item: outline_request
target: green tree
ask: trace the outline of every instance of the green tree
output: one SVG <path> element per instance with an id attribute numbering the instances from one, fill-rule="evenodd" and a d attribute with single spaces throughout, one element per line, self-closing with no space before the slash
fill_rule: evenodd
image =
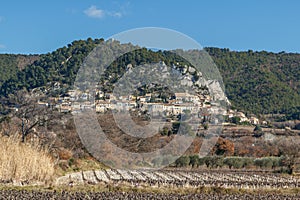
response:
<path id="1" fill-rule="evenodd" d="M 188 156 L 182 156 L 176 160 L 175 163 L 177 167 L 187 167 L 189 165 L 190 161 L 190 157 Z"/>
<path id="2" fill-rule="evenodd" d="M 191 156 L 190 157 L 190 161 L 189 165 L 191 165 L 193 167 L 197 167 L 201 164 L 200 161 L 199 156 L 197 155 L 193 155 Z"/>
<path id="3" fill-rule="evenodd" d="M 235 124 L 239 124 L 241 120 L 241 118 L 239 117 L 235 116 L 231 118 L 230 117 L 230 122 Z"/>

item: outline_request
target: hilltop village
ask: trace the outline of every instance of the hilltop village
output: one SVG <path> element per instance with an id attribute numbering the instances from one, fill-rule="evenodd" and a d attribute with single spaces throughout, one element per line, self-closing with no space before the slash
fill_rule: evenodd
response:
<path id="1" fill-rule="evenodd" d="M 45 102 L 39 102 L 40 105 L 56 108 L 63 113 L 79 113 L 85 110 L 91 109 L 96 111 L 98 113 L 104 113 L 110 110 L 117 112 L 128 111 L 133 111 L 137 110 L 149 113 L 154 116 L 157 115 L 163 115 L 168 117 L 172 116 L 176 116 L 187 113 L 196 115 L 200 118 L 211 116 L 212 114 L 224 116 L 227 120 L 222 122 L 223 125 L 229 124 L 230 119 L 239 119 L 234 123 L 243 123 L 256 125 L 261 124 L 266 124 L 266 121 L 261 121 L 254 115 L 248 117 L 242 112 L 222 107 L 217 103 L 215 103 L 209 94 L 205 95 L 205 94 L 200 95 L 190 94 L 186 92 L 180 93 L 175 93 L 167 100 L 159 97 L 154 93 L 146 93 L 145 95 L 141 96 L 130 95 L 118 97 L 112 93 L 105 93 L 98 89 L 92 94 L 88 91 L 83 92 L 76 90 L 70 90 L 65 94 L 58 97 L 51 97 Z M 219 123 L 217 120 L 213 123 Z"/>

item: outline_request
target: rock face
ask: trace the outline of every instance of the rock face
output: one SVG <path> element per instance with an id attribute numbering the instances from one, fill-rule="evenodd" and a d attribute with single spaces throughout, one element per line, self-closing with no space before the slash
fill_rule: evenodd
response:
<path id="1" fill-rule="evenodd" d="M 211 94 L 212 99 L 215 101 L 224 101 L 228 104 L 230 105 L 230 103 L 224 92 L 224 91 L 219 82 L 215 80 L 208 80 L 206 83 L 207 87 L 208 85 L 209 91 Z"/>

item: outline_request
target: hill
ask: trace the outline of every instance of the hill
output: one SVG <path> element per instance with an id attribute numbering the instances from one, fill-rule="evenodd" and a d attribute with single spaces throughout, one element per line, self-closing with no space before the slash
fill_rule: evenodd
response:
<path id="1" fill-rule="evenodd" d="M 300 109 L 300 54 L 284 53 L 273 53 L 264 51 L 258 52 L 254 52 L 250 50 L 246 52 L 240 52 L 230 51 L 229 49 L 205 48 L 212 57 L 221 72 L 226 89 L 226 94 L 236 108 L 256 114 L 279 113 L 288 114 L 287 118 L 299 119 Z"/>
<path id="2" fill-rule="evenodd" d="M 31 64 L 40 57 L 37 55 L 24 55 L 4 54 L 0 54 L 0 86 L 1 86 L 3 82 L 10 79 L 17 74 L 18 71 L 24 69 L 24 67 Z"/>
<path id="3" fill-rule="evenodd" d="M 247 113 L 264 114 L 285 114 L 284 119 L 300 119 L 300 109 L 300 54 L 282 53 L 272 53 L 263 51 L 259 52 L 254 52 L 250 50 L 245 52 L 230 51 L 229 49 L 209 48 L 205 48 L 219 68 L 225 84 L 226 94 L 234 107 Z M 31 89 L 46 86 L 57 82 L 62 85 L 61 90 L 54 93 L 63 93 L 72 85 L 75 79 L 77 71 L 87 55 L 98 43 L 105 41 L 101 39 L 94 40 L 90 39 L 75 41 L 70 44 L 51 53 L 37 56 L 35 58 L 17 55 L 0 55 L 0 95 L 6 96 L 14 91 L 24 88 Z M 109 79 L 109 83 L 103 86 L 106 90 L 110 90 L 113 83 L 124 73 L 128 64 L 132 64 L 133 67 L 142 64 L 163 61 L 170 67 L 174 62 L 179 60 L 181 66 L 188 64 L 185 60 L 181 59 L 166 51 L 153 51 L 146 49 L 140 49 L 125 55 L 112 64 L 105 76 Z M 30 60 L 24 69 L 24 61 L 22 67 L 18 63 L 21 57 Z M 33 64 L 31 59 L 35 60 Z"/>

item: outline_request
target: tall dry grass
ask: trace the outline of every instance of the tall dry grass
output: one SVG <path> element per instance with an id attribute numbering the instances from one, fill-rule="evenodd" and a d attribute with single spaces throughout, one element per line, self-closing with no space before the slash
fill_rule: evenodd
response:
<path id="1" fill-rule="evenodd" d="M 45 182 L 51 180 L 54 174 L 54 164 L 51 158 L 46 149 L 41 148 L 38 143 L 21 143 L 20 138 L 12 137 L 4 137 L 0 136 L 0 180 L 6 180 L 37 181 L 41 181 Z"/>

